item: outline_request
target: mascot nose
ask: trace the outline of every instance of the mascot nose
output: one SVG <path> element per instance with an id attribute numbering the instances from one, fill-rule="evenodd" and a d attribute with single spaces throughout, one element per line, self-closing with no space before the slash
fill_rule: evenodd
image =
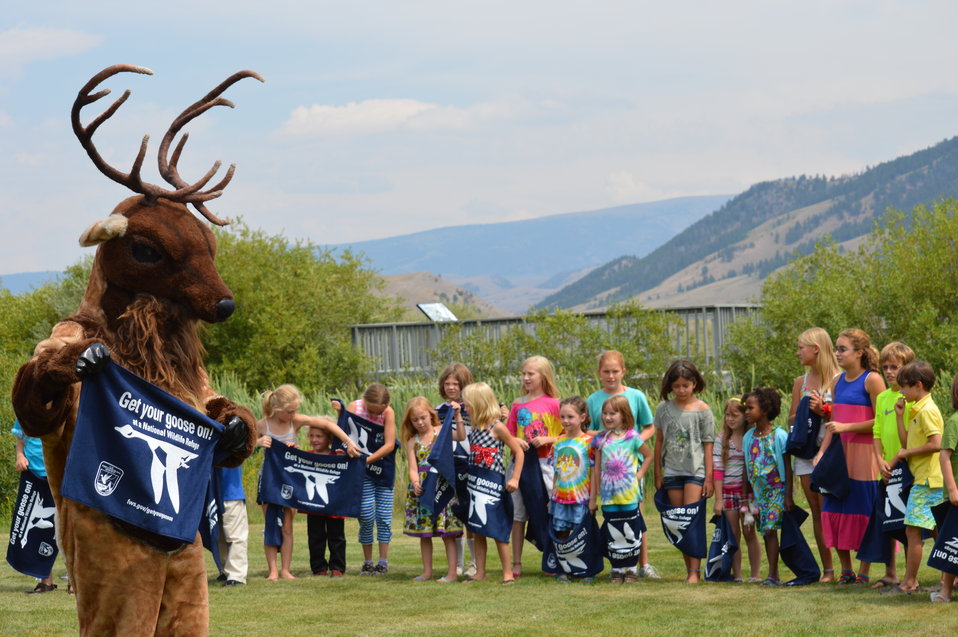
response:
<path id="1" fill-rule="evenodd" d="M 223 321 L 230 317 L 235 310 L 235 303 L 233 299 L 229 298 L 224 298 L 219 301 L 216 306 L 216 316 L 218 321 Z"/>

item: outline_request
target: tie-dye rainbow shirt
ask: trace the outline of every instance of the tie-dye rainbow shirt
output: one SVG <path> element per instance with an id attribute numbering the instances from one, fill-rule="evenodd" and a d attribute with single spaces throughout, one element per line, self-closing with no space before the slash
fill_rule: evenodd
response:
<path id="1" fill-rule="evenodd" d="M 601 469 L 599 494 L 602 506 L 618 506 L 635 507 L 641 500 L 637 473 L 643 459 L 639 449 L 645 444 L 640 435 L 633 429 L 626 432 L 622 439 L 612 439 L 605 433 L 594 436 L 593 446 L 601 451 Z"/>
<path id="2" fill-rule="evenodd" d="M 590 496 L 590 482 L 594 453 L 591 445 L 592 437 L 587 433 L 575 438 L 569 438 L 564 435 L 560 436 L 553 449 L 553 464 L 555 469 L 552 501 L 563 504 L 587 504 Z"/>

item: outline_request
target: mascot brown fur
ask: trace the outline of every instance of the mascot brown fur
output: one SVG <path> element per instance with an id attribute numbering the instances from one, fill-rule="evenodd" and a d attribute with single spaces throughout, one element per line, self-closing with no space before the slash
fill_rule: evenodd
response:
<path id="1" fill-rule="evenodd" d="M 60 539 L 75 592 L 81 635 L 206 635 L 208 631 L 208 596 L 204 553 L 198 534 L 192 544 L 182 544 L 142 530 L 60 496 L 66 461 L 74 433 L 81 380 L 108 358 L 227 426 L 218 445 L 230 454 L 222 466 L 238 466 L 254 450 L 255 418 L 251 412 L 212 392 L 202 361 L 203 348 L 198 336 L 199 321 L 215 322 L 227 319 L 235 309 L 232 294 L 214 267 L 215 242 L 213 233 L 185 207 L 188 202 L 214 223 L 225 224 L 208 211 L 203 203 L 219 195 L 232 176 L 232 165 L 224 179 L 208 190 L 201 190 L 219 168 L 219 162 L 199 181 L 191 185 L 182 181 L 175 166 L 186 139 L 184 135 L 169 161 L 166 157 L 171 141 L 186 123 L 215 105 L 233 105 L 218 95 L 243 77 L 263 78 L 249 71 L 238 72 L 176 118 L 162 142 L 159 154 L 160 173 L 175 189 L 170 191 L 142 181 L 139 174 L 148 140 L 145 136 L 130 174 L 121 173 L 104 162 L 91 142 L 92 134 L 129 97 L 129 91 L 86 127 L 80 125 L 79 109 L 110 92 L 89 93 L 106 78 L 123 71 L 151 74 L 141 66 L 117 65 L 102 71 L 82 88 L 72 109 L 73 128 L 93 161 L 104 174 L 140 193 L 120 203 L 109 218 L 92 226 L 81 237 L 81 245 L 99 245 L 85 295 L 77 312 L 54 326 L 50 337 L 37 344 L 33 358 L 20 369 L 13 390 L 13 405 L 27 435 L 42 437 L 47 472 L 57 507 Z"/>

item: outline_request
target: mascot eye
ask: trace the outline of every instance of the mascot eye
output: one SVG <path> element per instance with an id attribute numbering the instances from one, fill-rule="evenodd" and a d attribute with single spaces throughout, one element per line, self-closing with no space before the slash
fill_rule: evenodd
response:
<path id="1" fill-rule="evenodd" d="M 132 256 L 138 261 L 144 263 L 155 263 L 161 260 L 162 256 L 158 251 L 148 244 L 141 242 L 135 242 L 132 247 Z"/>

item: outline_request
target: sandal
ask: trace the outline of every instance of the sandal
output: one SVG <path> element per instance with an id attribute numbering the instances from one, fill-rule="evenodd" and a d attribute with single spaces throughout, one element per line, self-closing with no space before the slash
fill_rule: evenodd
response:
<path id="1" fill-rule="evenodd" d="M 782 585 L 780 579 L 772 577 L 768 577 L 760 584 L 765 587 L 777 587 Z"/>
<path id="2" fill-rule="evenodd" d="M 951 599 L 947 597 L 936 591 L 931 593 L 930 597 L 930 601 L 934 603 L 950 603 Z"/>
<path id="3" fill-rule="evenodd" d="M 443 576 L 435 580 L 438 583 L 455 583 L 456 581 L 455 579 L 451 579 L 446 576 Z"/>
<path id="4" fill-rule="evenodd" d="M 40 594 L 50 592 L 57 589 L 57 584 L 45 584 L 41 582 L 38 582 L 35 587 L 32 591 L 26 591 L 27 594 Z"/>
<path id="5" fill-rule="evenodd" d="M 557 582 L 566 583 L 570 583 L 571 581 L 568 575 L 564 574 L 558 574 L 555 578 Z"/>
<path id="6" fill-rule="evenodd" d="M 880 589 L 899 585 L 899 581 L 886 578 L 883 577 L 875 581 L 871 586 L 872 589 Z"/>
<path id="7" fill-rule="evenodd" d="M 420 582 L 430 581 L 433 578 L 420 575 L 419 575 L 415 577 L 414 576 L 413 581 Z"/>
<path id="8" fill-rule="evenodd" d="M 467 577 L 461 581 L 464 584 L 469 584 L 479 582 L 484 582 L 485 578 L 481 579 L 473 577 Z"/>
<path id="9" fill-rule="evenodd" d="M 501 585 L 506 586 L 512 585 L 516 583 L 516 579 L 514 578 L 512 579 L 505 579 L 500 582 Z"/>
<path id="10" fill-rule="evenodd" d="M 838 585 L 848 585 L 856 583 L 857 578 L 854 571 L 845 571 L 843 570 L 839 578 L 836 583 Z"/>
<path id="11" fill-rule="evenodd" d="M 881 594 L 886 595 L 910 595 L 918 591 L 917 587 L 914 589 L 906 589 L 898 585 L 881 591 Z"/>
<path id="12" fill-rule="evenodd" d="M 72 583 L 68 583 L 67 592 L 68 595 L 74 595 L 76 594 L 75 589 Z"/>
<path id="13" fill-rule="evenodd" d="M 856 578 L 853 584 L 858 585 L 867 585 L 870 581 L 869 575 L 857 574 Z"/>

